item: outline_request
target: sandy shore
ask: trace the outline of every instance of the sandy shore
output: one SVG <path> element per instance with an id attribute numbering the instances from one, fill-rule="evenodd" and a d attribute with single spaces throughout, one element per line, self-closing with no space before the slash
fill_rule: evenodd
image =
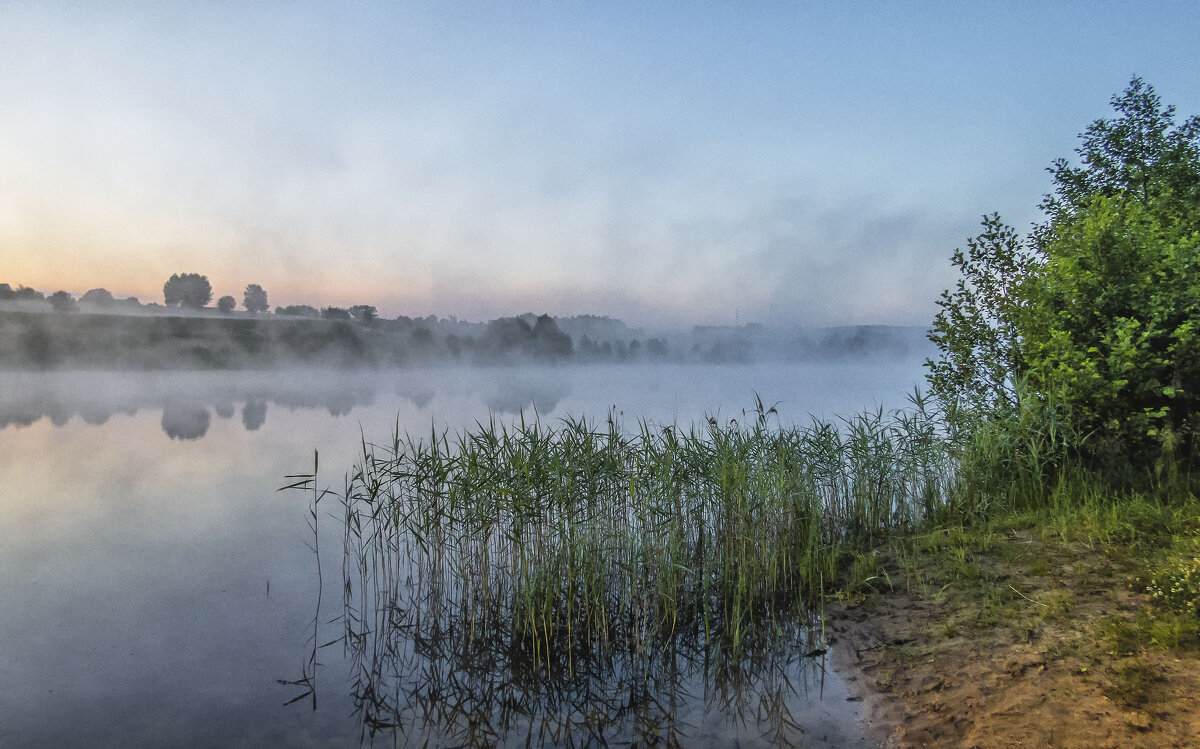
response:
<path id="1" fill-rule="evenodd" d="M 826 612 L 836 670 L 863 705 L 867 734 L 880 747 L 1200 747 L 1200 658 L 1196 653 L 1123 643 L 1121 633 L 1134 624 L 1146 600 L 1129 590 L 1129 573 L 1095 551 L 1041 540 L 1031 533 L 1013 534 L 987 553 L 976 555 L 981 576 L 968 584 L 939 578 L 936 572 L 919 585 L 892 580 L 893 588 L 844 602 Z M 1053 560 L 1039 568 L 1031 560 Z"/>

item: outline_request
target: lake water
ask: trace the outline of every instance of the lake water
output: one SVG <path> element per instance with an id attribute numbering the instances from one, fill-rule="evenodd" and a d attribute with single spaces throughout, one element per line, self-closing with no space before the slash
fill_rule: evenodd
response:
<path id="1" fill-rule="evenodd" d="M 468 427 L 478 420 L 585 416 L 601 422 L 614 410 L 631 426 L 640 418 L 684 425 L 709 416 L 740 420 L 758 395 L 788 423 L 879 407 L 900 407 L 923 375 L 919 355 L 901 359 L 780 366 L 623 366 L 417 370 L 380 373 L 0 373 L 0 747 L 279 746 L 318 747 L 439 741 L 436 727 L 406 733 L 384 728 L 372 737 L 353 683 L 354 653 L 340 646 L 320 649 L 315 672 L 308 664 L 315 643 L 337 639 L 342 590 L 336 573 L 318 583 L 306 493 L 278 490 L 292 474 L 309 472 L 318 453 L 321 484 L 339 487 L 363 440 L 387 441 L 395 427 L 414 434 Z M 784 733 L 812 745 L 865 745 L 844 684 L 818 659 L 781 659 L 769 686 L 796 724 Z M 675 739 L 684 744 L 775 743 L 783 733 L 755 722 L 768 693 L 729 696 L 730 684 L 703 670 L 681 676 Z M 318 513 L 322 558 L 340 564 L 336 519 Z M 587 733 L 560 735 L 559 743 L 587 743 Z M 523 732 L 504 737 L 523 745 Z"/>

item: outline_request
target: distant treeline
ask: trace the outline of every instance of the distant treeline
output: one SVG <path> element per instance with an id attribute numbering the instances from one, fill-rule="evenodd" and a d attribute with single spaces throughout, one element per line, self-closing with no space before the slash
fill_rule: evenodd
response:
<path id="1" fill-rule="evenodd" d="M 560 318 L 530 313 L 478 323 L 439 317 L 382 319 L 371 305 L 318 309 L 304 305 L 276 308 L 275 314 L 265 313 L 265 293 L 256 285 L 247 286 L 248 313 L 183 304 L 177 306 L 141 305 L 136 299 L 118 300 L 103 290 L 92 290 L 76 301 L 64 292 L 47 297 L 31 289 L 0 284 L 0 369 L 254 369 L 296 366 L 385 368 L 427 363 L 499 364 L 581 362 L 663 362 L 742 363 L 766 360 L 797 361 L 849 356 L 902 355 L 927 344 L 920 329 L 872 326 L 817 329 L 771 328 L 761 325 L 703 326 L 684 332 L 649 333 L 608 317 L 588 315 Z M 262 304 L 254 303 L 261 291 Z"/>
<path id="2" fill-rule="evenodd" d="M 466 323 L 450 320 L 376 320 L 370 323 L 277 316 L 145 316 L 110 314 L 63 314 L 0 310 L 0 369 L 251 369 L 297 366 L 344 367 L 393 367 L 426 363 L 497 364 L 583 362 L 673 362 L 740 363 L 765 360 L 801 360 L 906 354 L 922 343 L 919 329 L 864 327 L 770 333 L 746 328 L 701 328 L 673 337 L 637 337 L 636 332 L 613 320 L 608 325 L 626 337 L 572 336 L 566 329 L 595 328 L 576 318 L 557 320 L 546 315 L 502 318 L 485 323 Z"/>
<path id="3" fill-rule="evenodd" d="M 501 363 L 511 360 L 557 360 L 572 356 L 572 340 L 546 315 L 531 324 L 520 318 L 505 318 L 489 323 L 480 337 L 437 335 L 423 323 L 397 320 L 366 323 L 273 316 L 253 317 L 38 313 L 22 311 L 0 311 L 0 366 L 7 368 L 234 369 L 305 365 L 329 367 L 391 367 L 423 362 L 462 360 L 471 363 Z"/>

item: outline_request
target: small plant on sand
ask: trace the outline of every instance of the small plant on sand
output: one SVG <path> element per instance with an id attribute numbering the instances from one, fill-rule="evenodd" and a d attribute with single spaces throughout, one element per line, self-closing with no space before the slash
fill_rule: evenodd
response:
<path id="1" fill-rule="evenodd" d="M 1161 608 L 1175 613 L 1200 616 L 1200 558 L 1193 557 L 1189 559 L 1177 559 L 1149 571 L 1144 575 L 1137 578 L 1136 584 L 1149 594 L 1151 602 Z"/>

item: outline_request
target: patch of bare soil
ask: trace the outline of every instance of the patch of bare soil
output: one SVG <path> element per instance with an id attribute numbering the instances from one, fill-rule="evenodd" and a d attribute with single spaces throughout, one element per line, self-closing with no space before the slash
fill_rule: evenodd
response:
<path id="1" fill-rule="evenodd" d="M 928 579 L 841 604 L 826 617 L 833 636 L 834 666 L 865 705 L 868 734 L 882 747 L 1200 747 L 1200 658 L 1194 650 L 1167 650 L 1138 643 L 1130 634 L 1147 602 L 1127 588 L 1131 576 L 1096 551 L 1043 541 L 1027 533 L 1012 533 L 988 552 L 947 573 L 943 565 Z"/>

